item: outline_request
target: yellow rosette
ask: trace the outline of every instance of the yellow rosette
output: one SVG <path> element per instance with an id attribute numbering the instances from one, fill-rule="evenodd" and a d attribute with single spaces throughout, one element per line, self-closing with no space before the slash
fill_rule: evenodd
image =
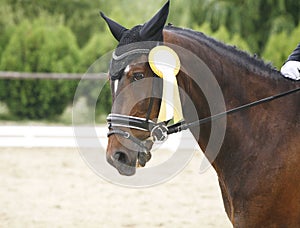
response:
<path id="1" fill-rule="evenodd" d="M 173 118 L 175 123 L 180 122 L 183 118 L 181 103 L 179 94 L 179 90 L 176 76 L 180 69 L 180 61 L 178 56 L 175 51 L 170 48 L 166 46 L 157 46 L 150 51 L 149 56 L 149 63 L 151 68 L 154 73 L 163 79 L 163 89 L 162 100 L 159 114 L 158 119 L 160 121 L 164 121 L 169 120 Z"/>

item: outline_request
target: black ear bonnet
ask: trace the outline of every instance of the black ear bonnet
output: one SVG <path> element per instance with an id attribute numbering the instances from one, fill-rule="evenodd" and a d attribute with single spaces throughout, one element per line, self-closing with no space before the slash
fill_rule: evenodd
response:
<path id="1" fill-rule="evenodd" d="M 110 66 L 109 73 L 112 80 L 120 79 L 126 66 L 130 64 L 133 60 L 139 57 L 144 54 L 148 54 L 152 48 L 156 46 L 163 41 L 163 29 L 167 19 L 169 11 L 169 1 L 154 15 L 155 16 L 143 25 L 138 25 L 129 30 L 105 16 L 102 12 L 100 13 L 106 22 L 110 30 L 113 35 L 119 42 L 117 47 L 113 54 L 113 57 Z M 153 42 L 146 42 L 151 41 Z"/>

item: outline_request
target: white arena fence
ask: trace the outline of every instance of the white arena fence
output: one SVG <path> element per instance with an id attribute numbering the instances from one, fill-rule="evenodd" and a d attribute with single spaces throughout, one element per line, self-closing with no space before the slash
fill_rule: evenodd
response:
<path id="1" fill-rule="evenodd" d="M 78 146 L 74 132 L 74 128 L 66 126 L 0 126 L 0 147 L 65 147 L 74 148 Z M 88 127 L 81 127 L 83 133 L 80 140 L 84 140 L 86 145 L 90 145 L 88 144 L 96 138 L 85 132 L 88 132 Z M 100 127 L 95 129 L 97 134 L 97 140 L 101 140 L 101 143 L 105 143 L 107 129 L 104 127 Z"/>
<path id="2" fill-rule="evenodd" d="M 50 148 L 54 147 L 61 148 L 74 148 L 78 147 L 78 141 L 80 141 L 80 146 L 87 147 L 86 148 L 99 146 L 99 144 L 106 149 L 107 143 L 107 132 L 108 130 L 106 126 L 100 126 L 95 128 L 87 127 L 76 127 L 77 136 L 75 138 L 74 127 L 72 126 L 13 126 L 5 125 L 0 127 L 0 148 L 9 147 L 23 147 L 27 148 L 36 147 L 45 147 Z M 62 73 L 43 73 L 9 72 L 0 71 L 0 79 L 9 79 L 13 80 L 20 79 L 51 79 L 56 80 L 60 79 L 67 80 L 76 80 L 81 79 L 84 75 L 84 79 L 93 80 L 100 80 L 107 79 L 107 74 L 103 73 L 99 74 L 94 73 L 84 74 Z M 180 149 L 195 149 L 199 148 L 196 142 L 189 131 L 185 131 L 181 133 L 170 135 L 167 141 L 159 146 L 159 149 L 170 149 L 172 150 L 180 145 Z M 95 139 L 99 142 L 95 144 Z M 92 134 L 96 131 L 96 135 Z"/>
<path id="3" fill-rule="evenodd" d="M 0 71 L 0 79 L 51 79 L 56 80 L 60 79 L 69 80 L 75 80 L 82 79 L 84 75 L 84 79 L 91 80 L 100 80 L 107 79 L 107 74 L 103 73 L 90 73 L 86 74 L 82 73 L 44 73 L 20 72 Z"/>
<path id="4" fill-rule="evenodd" d="M 94 128 L 79 126 L 75 128 L 77 133 L 75 137 L 74 126 L 0 126 L 0 147 L 20 147 L 29 148 L 33 147 L 56 148 L 75 148 L 79 146 L 78 141 L 81 147 L 94 148 L 100 145 L 104 148 L 106 148 L 108 139 L 107 138 L 108 129 L 105 125 Z M 198 146 L 196 142 L 189 131 L 186 131 L 181 133 L 170 135 L 167 141 L 159 146 L 160 149 L 168 149 L 172 150 L 180 144 L 180 149 L 194 149 Z M 100 144 L 94 144 L 96 139 Z M 97 135 L 93 135 L 95 131 Z"/>

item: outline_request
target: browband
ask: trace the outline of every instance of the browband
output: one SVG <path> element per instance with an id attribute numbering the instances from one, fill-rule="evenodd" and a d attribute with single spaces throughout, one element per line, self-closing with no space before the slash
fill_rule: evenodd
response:
<path id="1" fill-rule="evenodd" d="M 124 70 L 126 66 L 130 64 L 134 59 L 141 55 L 146 54 L 148 55 L 153 48 L 161 44 L 159 43 L 161 42 L 139 42 L 137 43 L 131 44 L 118 47 L 117 48 L 112 54 L 112 59 L 110 64 L 109 73 L 112 80 L 120 79 L 122 76 L 122 70 Z"/>
<path id="2" fill-rule="evenodd" d="M 118 56 L 116 55 L 115 50 L 112 55 L 113 60 L 120 61 L 118 60 L 122 60 L 122 59 L 134 54 L 148 54 L 150 51 L 150 49 L 133 49 L 135 50 L 131 50 L 124 53 Z"/>

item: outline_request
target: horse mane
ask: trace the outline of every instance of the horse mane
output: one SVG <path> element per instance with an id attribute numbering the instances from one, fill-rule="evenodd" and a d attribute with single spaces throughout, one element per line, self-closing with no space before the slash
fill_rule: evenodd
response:
<path id="1" fill-rule="evenodd" d="M 234 46 L 228 45 L 207 36 L 201 32 L 200 32 L 185 28 L 181 28 L 168 25 L 170 26 L 166 26 L 166 29 L 190 38 L 204 44 L 218 53 L 222 55 L 228 56 L 236 63 L 240 66 L 252 71 L 258 72 L 265 77 L 271 78 L 274 80 L 282 80 L 287 81 L 287 79 L 283 77 L 279 71 L 270 63 L 265 63 L 262 59 L 258 59 L 256 55 L 252 56 L 248 53 L 244 51 L 238 49 Z M 289 80 L 289 84 L 291 81 L 296 82 L 293 80 Z"/>

